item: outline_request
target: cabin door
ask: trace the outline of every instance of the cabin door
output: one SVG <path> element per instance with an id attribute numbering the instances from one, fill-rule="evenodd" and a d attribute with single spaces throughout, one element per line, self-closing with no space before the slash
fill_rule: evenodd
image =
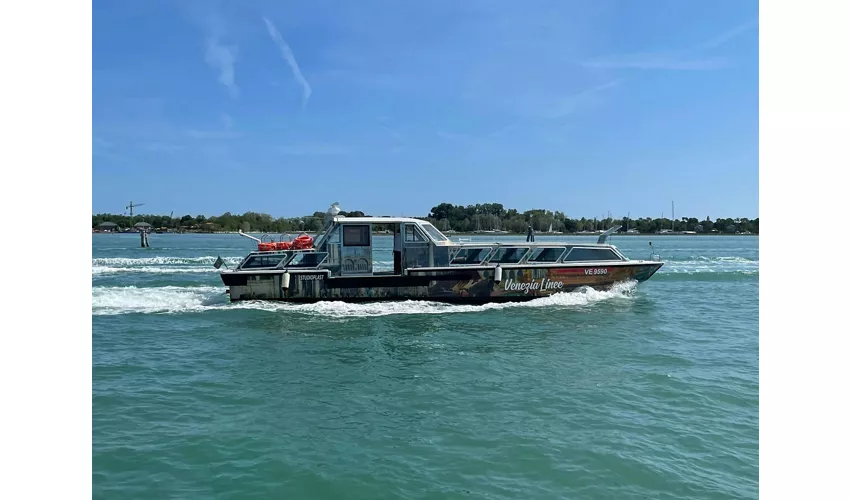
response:
<path id="1" fill-rule="evenodd" d="M 394 240 L 393 247 L 393 273 L 400 276 L 403 272 L 402 258 L 403 248 L 402 224 L 393 224 L 393 236 Z"/>
<path id="2" fill-rule="evenodd" d="M 415 224 L 404 223 L 403 226 L 403 268 L 406 270 L 411 268 L 428 267 L 431 261 L 430 250 L 431 252 L 431 245 L 429 241 Z"/>
<path id="3" fill-rule="evenodd" d="M 359 275 L 372 273 L 372 255 L 371 224 L 342 224 L 341 275 Z"/>

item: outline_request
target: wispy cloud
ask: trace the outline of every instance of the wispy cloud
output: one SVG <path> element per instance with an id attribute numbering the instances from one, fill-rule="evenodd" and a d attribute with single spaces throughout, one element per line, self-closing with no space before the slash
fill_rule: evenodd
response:
<path id="1" fill-rule="evenodd" d="M 306 106 L 307 102 L 311 96 L 312 90 L 309 84 L 301 72 L 294 55 L 291 49 L 287 43 L 282 37 L 272 22 L 266 17 L 262 17 L 270 35 L 281 51 L 282 56 L 289 65 L 295 78 L 302 87 L 302 105 Z"/>
<path id="2" fill-rule="evenodd" d="M 379 126 L 389 133 L 392 138 L 396 140 L 396 142 L 403 144 L 406 142 L 403 136 L 396 130 L 386 125 L 382 124 Z"/>
<path id="3" fill-rule="evenodd" d="M 557 120 L 589 108 L 600 102 L 602 93 L 619 85 L 623 80 L 616 79 L 570 94 L 550 92 L 544 93 L 530 93 L 519 96 L 513 100 L 512 105 L 520 115 L 520 119 L 489 134 L 492 138 L 519 128 L 526 120 Z"/>
<path id="4" fill-rule="evenodd" d="M 726 60 L 722 58 L 694 59 L 682 59 L 680 55 L 663 53 L 639 53 L 608 56 L 585 62 L 581 65 L 590 68 L 602 68 L 611 69 L 615 68 L 679 70 L 690 70 L 694 71 L 705 70 L 713 70 L 721 68 L 726 65 Z"/>
<path id="5" fill-rule="evenodd" d="M 114 147 L 112 143 L 99 137 L 93 136 L 92 141 L 92 157 L 96 156 L 111 159 L 119 158 L 113 152 Z"/>
<path id="6" fill-rule="evenodd" d="M 436 135 L 441 138 L 452 141 L 456 141 L 460 140 L 469 139 L 473 137 L 467 134 L 450 132 L 442 130 L 437 130 Z"/>
<path id="7" fill-rule="evenodd" d="M 719 47 L 753 28 L 757 26 L 757 21 L 751 21 L 737 26 L 697 46 L 698 49 L 707 50 Z"/>
<path id="8" fill-rule="evenodd" d="M 354 152 L 352 148 L 336 144 L 328 143 L 305 143 L 301 144 L 280 146 L 278 149 L 282 154 L 292 156 L 305 156 L 328 155 L 348 155 Z"/>
<path id="9" fill-rule="evenodd" d="M 595 95 L 606 90 L 613 88 L 619 85 L 623 80 L 617 79 L 592 87 L 571 95 L 558 99 L 550 109 L 548 114 L 552 117 L 556 118 L 568 115 L 573 113 L 581 106 L 585 104 Z"/>
<path id="10" fill-rule="evenodd" d="M 218 73 L 218 81 L 225 86 L 231 97 L 236 98 L 240 92 L 235 80 L 235 66 L 239 50 L 237 45 L 233 43 L 225 43 L 228 38 L 228 24 L 227 15 L 221 11 L 222 7 L 218 2 L 206 0 L 187 0 L 180 2 L 176 2 L 185 13 L 188 19 L 199 28 L 203 36 L 204 44 L 204 59 L 207 65 Z"/>
<path id="11" fill-rule="evenodd" d="M 240 133 L 230 130 L 218 131 L 214 130 L 210 131 L 204 130 L 190 129 L 185 131 L 185 135 L 194 139 L 230 139 L 240 137 Z"/>
<path id="12" fill-rule="evenodd" d="M 186 148 L 182 146 L 165 142 L 156 141 L 146 144 L 144 148 L 148 151 L 153 152 L 169 154 L 173 154 Z"/>
<path id="13" fill-rule="evenodd" d="M 112 143 L 103 139 L 99 137 L 93 136 L 92 141 L 93 145 L 93 149 L 106 150 L 110 149 L 112 147 Z"/>
<path id="14" fill-rule="evenodd" d="M 239 95 L 239 89 L 235 82 L 235 71 L 234 67 L 237 59 L 238 47 L 235 45 L 223 45 L 217 36 L 211 36 L 207 38 L 205 60 L 208 64 L 219 72 L 218 81 L 226 86 L 231 96 L 235 98 Z"/>
<path id="15" fill-rule="evenodd" d="M 689 49 L 678 51 L 644 52 L 640 53 L 611 55 L 582 62 L 583 67 L 598 68 L 649 69 L 695 71 L 703 71 L 720 69 L 726 66 L 728 62 L 725 58 L 717 57 L 702 57 L 694 53 L 716 48 L 732 40 L 756 26 L 758 22 L 752 21 L 737 26 Z"/>
<path id="16" fill-rule="evenodd" d="M 228 131 L 232 130 L 233 126 L 233 121 L 231 116 L 227 113 L 223 113 L 222 118 L 223 123 L 225 127 Z"/>

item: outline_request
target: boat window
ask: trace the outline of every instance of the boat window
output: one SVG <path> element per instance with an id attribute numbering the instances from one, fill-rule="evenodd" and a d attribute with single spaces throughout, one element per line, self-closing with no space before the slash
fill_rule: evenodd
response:
<path id="1" fill-rule="evenodd" d="M 452 265 L 472 265 L 481 264 L 491 252 L 491 248 L 487 247 L 483 247 L 479 248 L 462 248 L 455 256 L 451 262 Z"/>
<path id="2" fill-rule="evenodd" d="M 370 225 L 366 224 L 364 225 L 343 225 L 343 246 L 370 246 L 371 230 Z"/>
<path id="3" fill-rule="evenodd" d="M 564 260 L 568 262 L 599 261 L 619 261 L 623 260 L 610 249 L 606 248 L 573 248 Z"/>
<path id="4" fill-rule="evenodd" d="M 408 268 L 427 267 L 429 263 L 429 246 L 411 246 L 404 249 L 404 266 Z"/>
<path id="5" fill-rule="evenodd" d="M 339 227 L 334 227 L 336 228 L 331 229 L 327 236 L 327 239 L 328 243 L 334 244 L 338 244 L 340 242 L 339 231 Z"/>
<path id="6" fill-rule="evenodd" d="M 250 257 L 240 266 L 245 269 L 270 268 L 275 268 L 287 256 L 284 254 L 278 254 L 274 255 L 257 255 Z"/>
<path id="7" fill-rule="evenodd" d="M 287 264 L 286 268 L 310 268 L 317 267 L 325 261 L 328 255 L 328 252 L 301 252 L 295 254 L 291 261 Z"/>
<path id="8" fill-rule="evenodd" d="M 494 256 L 490 259 L 489 263 L 517 264 L 524 257 L 529 250 L 529 247 L 502 247 L 495 251 Z"/>
<path id="9" fill-rule="evenodd" d="M 422 226 L 425 230 L 431 237 L 435 241 L 446 241 L 449 239 L 442 234 L 442 233 L 429 223 L 422 224 Z"/>
<path id="10" fill-rule="evenodd" d="M 528 260 L 528 262 L 546 263 L 557 262 L 561 256 L 565 251 L 565 247 L 541 247 L 534 250 Z"/>
<path id="11" fill-rule="evenodd" d="M 423 242 L 427 240 L 414 225 L 410 224 L 405 224 L 405 242 Z"/>

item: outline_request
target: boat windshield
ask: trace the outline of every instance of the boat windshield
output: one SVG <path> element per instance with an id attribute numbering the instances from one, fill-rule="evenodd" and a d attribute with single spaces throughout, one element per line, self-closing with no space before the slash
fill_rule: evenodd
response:
<path id="1" fill-rule="evenodd" d="M 446 241 L 449 239 L 442 234 L 442 233 L 429 223 L 420 224 L 424 230 L 436 241 Z"/>

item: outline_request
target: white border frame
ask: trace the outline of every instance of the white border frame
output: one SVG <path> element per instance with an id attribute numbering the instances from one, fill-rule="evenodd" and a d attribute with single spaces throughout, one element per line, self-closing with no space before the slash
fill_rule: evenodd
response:
<path id="1" fill-rule="evenodd" d="M 765 416 L 760 429 L 760 493 L 766 498 L 833 498 L 846 490 L 844 453 L 848 446 L 848 429 L 844 412 L 847 341 L 843 328 L 847 294 L 843 266 L 811 262 L 801 268 L 788 261 L 787 241 L 795 232 L 818 226 L 815 221 L 828 217 L 844 220 L 848 158 L 847 144 L 848 92 L 850 85 L 846 65 L 848 4 L 835 1 L 783 2 L 772 0 L 760 4 L 760 166 L 759 215 L 765 215 L 760 238 L 760 330 L 760 413 Z M 10 3 L 1 21 L 6 75 L 18 75 L 2 80 L 4 121 L 11 127 L 0 151 L 6 170 L 3 184 L 14 187 L 1 201 L 7 215 L 26 207 L 28 220 L 57 220 L 56 207 L 61 207 L 64 233 L 60 239 L 68 265 L 62 269 L 61 295 L 45 300 L 39 293 L 41 271 L 8 266 L 5 279 L 15 287 L 6 294 L 5 325 L 27 325 L 23 330 L 7 326 L 2 367 L 6 408 L 21 410 L 6 412 L 3 450 L 6 457 L 5 496 L 91 497 L 91 304 L 84 291 L 90 286 L 89 208 L 91 165 L 91 4 L 53 2 L 48 16 L 40 3 Z M 26 252 L 54 256 L 55 248 L 28 244 Z M 12 246 L 4 247 L 7 262 L 12 258 Z M 807 279 L 789 281 L 789 270 L 796 275 Z M 830 239 L 843 241 L 838 231 Z"/>

